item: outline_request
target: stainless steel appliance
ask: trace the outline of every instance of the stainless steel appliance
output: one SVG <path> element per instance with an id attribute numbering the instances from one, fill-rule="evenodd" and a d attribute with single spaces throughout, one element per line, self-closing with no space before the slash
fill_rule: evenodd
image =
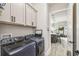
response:
<path id="1" fill-rule="evenodd" d="M 17 37 L 13 38 L 8 38 L 4 40 L 10 40 L 10 42 L 8 42 L 4 44 L 2 44 L 1 51 L 2 51 L 1 54 L 3 56 L 35 56 L 36 54 L 36 43 L 30 40 L 25 40 L 25 37 Z M 12 40 L 13 41 L 11 41 L 11 40 Z"/>
<path id="2" fill-rule="evenodd" d="M 36 42 L 36 55 L 39 56 L 44 56 L 44 39 L 41 37 L 33 37 L 29 39 L 34 40 L 32 41 Z"/>
<path id="3" fill-rule="evenodd" d="M 36 55 L 39 56 L 44 56 L 44 38 L 42 36 L 42 30 L 36 30 L 35 34 L 29 35 L 26 36 L 26 39 L 29 40 L 29 39 L 36 43 Z"/>
<path id="4" fill-rule="evenodd" d="M 43 31 L 39 30 L 37 31 L 39 32 L 35 32 L 35 34 L 27 35 L 26 36 L 14 37 L 6 38 L 2 39 L 1 44 L 2 42 L 1 47 L 1 55 L 4 56 L 43 56 L 44 54 L 44 38 L 42 36 L 42 32 Z M 39 31 L 40 31 L 41 31 L 40 33 Z"/>

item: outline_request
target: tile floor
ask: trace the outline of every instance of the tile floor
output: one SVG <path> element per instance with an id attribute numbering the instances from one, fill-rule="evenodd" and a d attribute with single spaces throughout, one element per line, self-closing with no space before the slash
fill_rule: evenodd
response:
<path id="1" fill-rule="evenodd" d="M 60 43 L 52 43 L 52 47 L 51 52 L 49 56 L 67 56 L 67 48 L 63 45 Z"/>

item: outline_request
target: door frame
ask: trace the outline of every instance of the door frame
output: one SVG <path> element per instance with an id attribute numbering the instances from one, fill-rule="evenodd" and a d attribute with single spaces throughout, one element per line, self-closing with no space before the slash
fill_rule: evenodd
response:
<path id="1" fill-rule="evenodd" d="M 77 45 L 76 46 L 77 41 L 76 43 L 77 37 L 77 32 L 76 34 L 77 27 L 77 23 L 76 25 L 77 21 L 76 23 L 77 19 L 77 17 L 76 10 L 77 12 L 76 7 L 77 6 L 75 2 L 73 5 L 73 56 L 76 56 L 76 53 L 75 53 Z"/>

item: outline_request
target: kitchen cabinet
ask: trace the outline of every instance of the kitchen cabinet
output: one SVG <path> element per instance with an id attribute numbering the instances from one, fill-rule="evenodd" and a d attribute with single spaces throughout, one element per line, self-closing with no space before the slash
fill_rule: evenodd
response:
<path id="1" fill-rule="evenodd" d="M 26 19 L 26 25 L 32 26 L 36 26 L 36 24 L 37 12 L 33 7 L 34 6 L 29 5 L 31 4 L 26 4 L 26 10 L 25 8 L 26 12 L 26 17 L 25 15 Z"/>
<path id="2" fill-rule="evenodd" d="M 2 13 L 0 15 L 0 21 L 3 21 L 10 22 L 11 17 L 10 14 L 10 3 L 6 3 L 3 7 L 2 5 L 3 8 Z"/>
<path id="3" fill-rule="evenodd" d="M 25 16 L 25 4 L 23 3 L 12 3 L 11 6 L 11 17 L 14 19 L 12 21 L 19 24 L 24 24 Z"/>

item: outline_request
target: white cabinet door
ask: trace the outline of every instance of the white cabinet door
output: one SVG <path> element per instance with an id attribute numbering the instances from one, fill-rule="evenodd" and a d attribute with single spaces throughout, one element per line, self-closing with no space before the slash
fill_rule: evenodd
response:
<path id="1" fill-rule="evenodd" d="M 33 6 L 29 5 L 31 4 L 26 4 L 26 25 L 35 26 L 36 26 L 36 24 L 37 12 L 38 11 L 34 10 Z"/>
<path id="2" fill-rule="evenodd" d="M 33 9 L 31 9 L 32 21 L 32 25 L 35 26 L 36 26 L 37 15 L 37 11 Z"/>
<path id="3" fill-rule="evenodd" d="M 32 22 L 31 11 L 32 8 L 31 7 L 29 4 L 26 4 L 26 25 L 28 25 L 32 26 Z"/>
<path id="4" fill-rule="evenodd" d="M 2 7 L 4 8 L 2 14 L 0 16 L 0 21 L 5 21 L 10 22 L 11 21 L 10 18 L 11 20 L 10 13 L 10 3 L 6 3 L 5 6 Z"/>
<path id="5" fill-rule="evenodd" d="M 14 18 L 14 22 L 20 24 L 24 24 L 25 16 L 25 4 L 23 3 L 14 3 L 12 4 L 11 5 L 11 16 L 15 17 Z"/>

